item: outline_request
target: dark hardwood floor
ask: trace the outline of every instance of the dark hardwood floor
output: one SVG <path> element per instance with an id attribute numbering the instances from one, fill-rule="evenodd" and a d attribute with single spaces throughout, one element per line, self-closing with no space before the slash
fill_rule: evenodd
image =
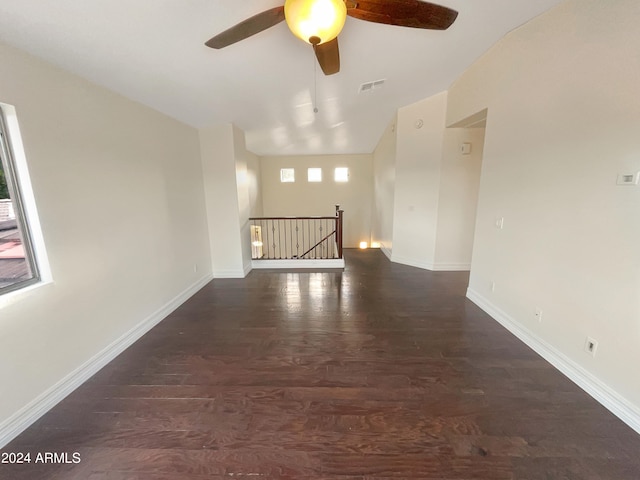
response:
<path id="1" fill-rule="evenodd" d="M 640 480 L 640 437 L 464 297 L 469 274 L 432 272 L 390 263 L 379 251 L 348 250 L 345 272 L 303 273 L 253 272 L 243 280 L 215 280 L 1 451 L 10 452 L 46 452 L 80 454 L 80 464 L 0 465 L 0 479 L 121 480 L 226 479 L 243 478 L 315 480 L 382 479 L 585 479 Z"/>

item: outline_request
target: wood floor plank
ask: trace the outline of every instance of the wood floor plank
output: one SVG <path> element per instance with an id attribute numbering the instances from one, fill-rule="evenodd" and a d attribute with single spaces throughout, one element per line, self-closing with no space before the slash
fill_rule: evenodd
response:
<path id="1" fill-rule="evenodd" d="M 15 480 L 229 480 L 237 478 L 316 480 L 513 480 L 586 479 L 639 480 L 640 476 L 640 437 L 464 297 L 469 277 L 466 272 L 430 272 L 389 262 L 379 251 L 347 250 L 345 272 L 302 273 L 254 271 L 245 279 L 213 280 L 197 294 L 3 449 L 7 452 L 79 452 L 80 464 L 0 465 L 0 478 Z"/>

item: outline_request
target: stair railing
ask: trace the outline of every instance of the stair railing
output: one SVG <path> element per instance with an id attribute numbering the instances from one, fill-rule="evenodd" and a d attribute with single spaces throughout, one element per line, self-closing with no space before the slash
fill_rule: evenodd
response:
<path id="1" fill-rule="evenodd" d="M 252 250 L 252 259 L 257 260 L 292 259 L 300 260 L 309 259 L 341 259 L 343 254 L 343 211 L 336 204 L 336 212 L 334 217 L 311 216 L 299 217 L 290 216 L 274 217 L 250 217 L 250 226 Z"/>

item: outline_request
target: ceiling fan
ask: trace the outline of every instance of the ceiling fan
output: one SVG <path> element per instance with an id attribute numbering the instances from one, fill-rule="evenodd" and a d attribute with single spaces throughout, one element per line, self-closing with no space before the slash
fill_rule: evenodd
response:
<path id="1" fill-rule="evenodd" d="M 284 5 L 269 9 L 249 18 L 213 37 L 204 44 L 215 49 L 221 49 L 285 21 L 293 33 L 304 41 L 312 45 L 318 61 L 325 75 L 331 75 L 340 71 L 340 62 L 337 36 L 344 25 L 347 15 L 362 20 L 376 23 L 425 29 L 445 30 L 451 26 L 457 17 L 458 12 L 443 6 L 416 0 L 286 0 Z"/>

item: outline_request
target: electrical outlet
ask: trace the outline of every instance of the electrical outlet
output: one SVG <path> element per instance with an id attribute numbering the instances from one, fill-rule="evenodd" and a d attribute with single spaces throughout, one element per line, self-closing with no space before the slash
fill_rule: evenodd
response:
<path id="1" fill-rule="evenodd" d="M 541 309 L 536 307 L 534 315 L 537 320 L 537 321 L 541 323 L 542 321 L 542 315 L 543 313 Z"/>
<path id="2" fill-rule="evenodd" d="M 504 225 L 504 217 L 498 217 L 500 218 L 496 218 L 495 224 L 496 228 L 501 229 L 503 229 Z"/>
<path id="3" fill-rule="evenodd" d="M 598 342 L 594 339 L 590 337 L 587 337 L 585 343 L 584 348 L 585 352 L 589 353 L 592 357 L 595 357 L 598 346 Z"/>

